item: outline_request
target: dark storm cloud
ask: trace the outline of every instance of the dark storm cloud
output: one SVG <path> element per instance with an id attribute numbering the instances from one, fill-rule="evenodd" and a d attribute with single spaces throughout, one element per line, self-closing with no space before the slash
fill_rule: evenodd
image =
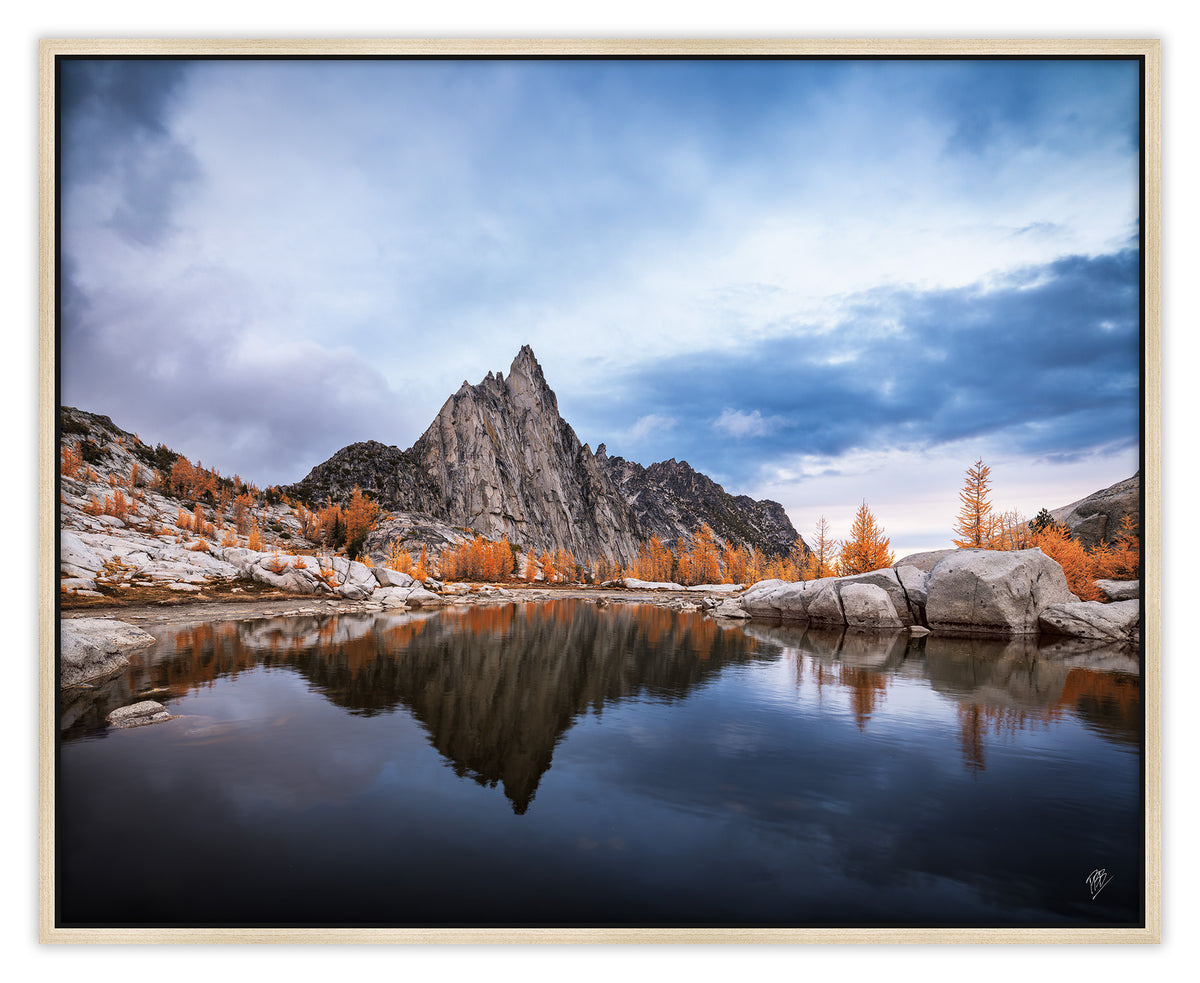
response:
<path id="1" fill-rule="evenodd" d="M 96 291 L 79 320 L 88 327 L 63 339 L 71 348 L 61 366 L 64 402 L 102 412 L 151 443 L 163 442 L 191 458 L 264 484 L 297 481 L 312 467 L 343 446 L 358 439 L 387 439 L 399 416 L 398 399 L 369 360 L 348 347 L 323 346 L 306 340 L 261 342 L 255 338 L 253 285 L 216 270 L 195 270 L 166 290 L 131 298 L 121 292 Z"/>
<path id="2" fill-rule="evenodd" d="M 171 230 L 171 210 L 185 186 L 200 174 L 193 152 L 172 136 L 168 118 L 186 82 L 188 67 L 185 62 L 149 60 L 67 60 L 61 64 L 59 91 L 61 155 L 65 206 L 70 207 L 72 189 L 111 182 L 112 192 L 106 224 L 127 239 L 142 246 L 157 246 Z"/>
<path id="3" fill-rule="evenodd" d="M 986 438 L 1013 452 L 1061 461 L 1137 444 L 1138 434 L 1139 368 L 1138 254 L 1129 250 L 1093 258 L 1075 256 L 964 288 L 924 292 L 882 287 L 849 299 L 834 330 L 763 340 L 735 354 L 694 352 L 667 359 L 630 377 L 620 404 L 637 407 L 637 415 L 661 414 L 679 422 L 651 451 L 689 457 L 691 464 L 746 481 L 761 462 L 794 453 L 836 457 L 849 451 L 892 447 L 929 448 L 968 438 Z"/>

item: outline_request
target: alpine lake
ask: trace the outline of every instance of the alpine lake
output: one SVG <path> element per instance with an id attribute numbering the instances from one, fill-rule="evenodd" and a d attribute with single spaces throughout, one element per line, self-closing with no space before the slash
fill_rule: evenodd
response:
<path id="1" fill-rule="evenodd" d="M 760 622 L 727 622 L 649 604 L 573 599 L 453 606 L 430 613 L 336 614 L 155 626 L 156 646 L 135 652 L 128 671 L 90 690 L 62 692 L 56 802 L 57 901 L 60 926 L 789 926 L 1103 927 L 1141 924 L 1143 917 L 1142 705 L 1138 651 L 1047 642 L 839 632 Z M 177 719 L 129 730 L 107 726 L 106 713 L 140 699 L 162 702 Z"/>

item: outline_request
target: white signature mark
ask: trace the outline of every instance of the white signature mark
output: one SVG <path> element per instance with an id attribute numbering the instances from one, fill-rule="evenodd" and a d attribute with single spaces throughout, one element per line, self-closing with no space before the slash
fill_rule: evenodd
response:
<path id="1" fill-rule="evenodd" d="M 1096 869 L 1089 874 L 1085 881 L 1091 894 L 1093 901 L 1112 878 L 1105 869 Z"/>

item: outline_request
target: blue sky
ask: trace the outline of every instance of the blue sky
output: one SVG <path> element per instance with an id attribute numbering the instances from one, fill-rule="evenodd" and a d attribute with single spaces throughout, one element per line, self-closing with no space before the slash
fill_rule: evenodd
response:
<path id="1" fill-rule="evenodd" d="M 409 447 L 464 378 L 475 383 L 530 343 L 579 438 L 645 464 L 674 456 L 711 475 L 730 491 L 781 500 L 801 534 L 823 513 L 841 536 L 865 498 L 900 552 L 948 545 L 963 471 L 980 456 L 992 467 L 995 504 L 1028 513 L 1065 504 L 1136 471 L 1138 432 L 1138 74 L 1132 61 L 178 62 L 68 62 L 62 75 L 62 400 L 259 483 L 294 481 L 344 444 L 369 438 Z"/>

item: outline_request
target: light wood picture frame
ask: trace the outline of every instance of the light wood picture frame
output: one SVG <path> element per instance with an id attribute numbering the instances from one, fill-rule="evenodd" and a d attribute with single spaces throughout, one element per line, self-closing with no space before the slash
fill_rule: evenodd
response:
<path id="1" fill-rule="evenodd" d="M 600 943 L 745 944 L 1043 943 L 1047 944 L 1154 943 L 1161 941 L 1161 614 L 1160 551 L 1161 536 L 1160 247 L 1160 52 L 1158 40 L 1015 40 L 767 40 L 745 39 L 709 40 L 428 39 L 406 40 L 103 40 L 45 39 L 40 44 L 40 214 L 39 525 L 41 547 L 39 561 L 40 940 L 45 943 L 318 943 L 591 944 Z M 387 929 L 375 928 L 211 928 L 167 929 L 58 927 L 55 903 L 56 680 L 57 612 L 57 371 L 59 273 L 56 66 L 60 58 L 102 57 L 211 58 L 502 57 L 873 58 L 1140 58 L 1143 73 L 1142 186 L 1142 417 L 1144 568 L 1142 608 L 1145 922 L 1143 927 L 1110 929 L 846 928 L 828 929 L 746 928 L 470 928 Z"/>

